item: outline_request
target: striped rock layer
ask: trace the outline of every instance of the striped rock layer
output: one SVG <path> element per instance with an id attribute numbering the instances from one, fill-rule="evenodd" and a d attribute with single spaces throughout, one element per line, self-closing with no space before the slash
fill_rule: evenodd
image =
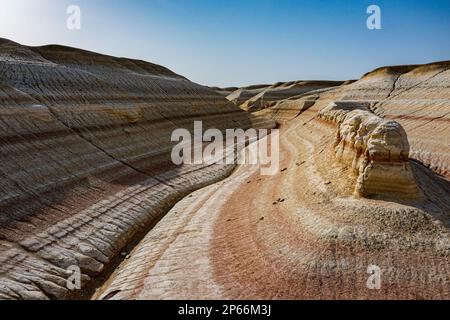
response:
<path id="1" fill-rule="evenodd" d="M 351 165 L 337 160 L 334 145 L 336 137 L 336 125 L 316 117 L 322 108 L 316 105 L 281 127 L 280 150 L 280 170 L 275 176 L 261 176 L 258 166 L 242 165 L 226 179 L 197 191 L 180 201 L 142 240 L 93 297 L 97 299 L 450 299 L 450 272 L 450 182 L 427 168 L 415 162 L 409 163 L 423 196 L 419 198 L 367 198 L 354 196 L 356 182 Z M 379 271 L 380 279 L 379 290 L 367 285 L 374 265 Z"/>
<path id="2" fill-rule="evenodd" d="M 225 180 L 195 192 L 178 203 L 143 239 L 93 297 L 101 299 L 450 299 L 450 182 L 448 178 L 450 135 L 448 123 L 450 77 L 449 62 L 422 66 L 388 67 L 371 72 L 356 82 L 287 99 L 254 114 L 271 118 L 281 123 L 280 156 L 280 170 L 275 176 L 262 176 L 257 167 L 242 165 Z M 375 290 L 369 281 L 374 267 L 380 272 L 380 286 Z M 374 192 L 377 197 L 354 197 L 357 189 L 370 194 Z M 372 163 L 372 168 L 360 186 L 360 167 L 365 173 Z"/>
<path id="3" fill-rule="evenodd" d="M 246 95 L 252 93 L 256 94 L 240 104 L 241 108 L 249 112 L 253 112 L 273 106 L 279 101 L 289 98 L 301 96 L 309 92 L 320 90 L 341 85 L 343 81 L 294 81 L 290 82 L 279 82 L 268 87 L 250 90 L 243 89 L 231 94 L 227 98 L 236 103 Z"/>
<path id="4" fill-rule="evenodd" d="M 450 145 L 449 141 L 450 133 L 450 60 L 423 65 L 418 65 L 387 67 L 380 68 L 368 73 L 357 81 L 317 93 L 312 92 L 296 99 L 287 99 L 266 110 L 255 113 L 281 122 L 291 120 L 313 105 L 319 110 L 325 108 L 332 102 L 340 102 L 350 104 L 357 102 L 358 107 L 364 106 L 375 114 L 386 120 L 393 120 L 399 123 L 405 131 L 410 145 L 410 158 L 420 162 L 443 176 L 450 177 Z M 314 113 L 312 109 L 306 112 Z"/>
<path id="5" fill-rule="evenodd" d="M 336 138 L 334 145 L 337 159 L 352 167 L 352 174 L 357 177 L 355 193 L 362 196 L 373 196 L 380 195 L 390 197 L 400 197 L 419 198 L 420 194 L 409 161 L 409 145 L 405 131 L 398 122 L 390 120 L 384 120 L 367 110 L 362 109 L 347 110 L 353 108 L 342 107 L 342 102 L 338 105 L 331 103 L 328 107 L 320 110 L 319 117 L 337 123 Z"/>
<path id="6" fill-rule="evenodd" d="M 81 268 L 83 289 L 104 272 L 105 268 L 132 239 L 149 228 L 178 200 L 190 192 L 230 174 L 234 166 L 217 164 L 205 165 L 176 166 L 171 163 L 170 152 L 175 142 L 170 141 L 173 130 L 184 127 L 192 132 L 195 120 L 202 120 L 204 130 L 211 128 L 225 129 L 273 126 L 273 122 L 259 121 L 208 88 L 195 84 L 163 67 L 143 61 L 112 57 L 76 49 L 58 46 L 28 47 L 0 38 L 0 298 L 27 299 L 67 298 L 73 294 L 67 287 L 66 279 L 71 275 L 71 265 Z"/>

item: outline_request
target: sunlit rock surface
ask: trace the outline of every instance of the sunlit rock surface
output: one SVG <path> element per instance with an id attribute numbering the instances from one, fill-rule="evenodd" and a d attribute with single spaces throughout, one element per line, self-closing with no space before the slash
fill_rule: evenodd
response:
<path id="1" fill-rule="evenodd" d="M 194 120 L 202 120 L 204 129 L 215 128 L 223 130 L 227 128 L 272 127 L 274 122 L 259 121 L 208 88 L 195 84 L 163 67 L 142 61 L 112 57 L 76 49 L 58 46 L 28 47 L 0 38 L 0 298 L 63 298 L 71 295 L 66 286 L 67 268 L 73 265 L 80 267 L 83 275 L 82 287 L 89 285 L 89 278 L 96 278 L 136 235 L 150 228 L 175 202 L 195 189 L 221 179 L 231 173 L 233 166 L 220 165 L 174 166 L 169 155 L 175 142 L 170 141 L 172 131 L 178 128 L 193 129 Z"/>
<path id="2" fill-rule="evenodd" d="M 193 193 L 181 201 L 151 230 L 93 297 L 101 299 L 450 299 L 450 185 L 448 174 L 450 137 L 448 124 L 450 73 L 446 62 L 423 66 L 387 67 L 370 73 L 356 82 L 288 98 L 255 113 L 281 122 L 280 172 L 273 176 L 261 176 L 258 166 L 242 165 L 228 178 Z M 370 266 L 377 266 L 381 273 L 380 290 L 368 288 Z"/>
<path id="3" fill-rule="evenodd" d="M 419 198 L 420 194 L 409 162 L 409 145 L 405 131 L 398 122 L 390 120 L 385 120 L 367 110 L 357 108 L 350 110 L 353 106 L 348 107 L 331 103 L 328 107 L 323 109 L 319 114 L 320 117 L 329 121 L 335 122 L 337 126 L 334 146 L 337 159 L 352 167 L 353 173 L 357 178 L 355 189 L 355 194 L 363 196 L 371 196 L 382 195 L 392 197 L 400 197 Z"/>

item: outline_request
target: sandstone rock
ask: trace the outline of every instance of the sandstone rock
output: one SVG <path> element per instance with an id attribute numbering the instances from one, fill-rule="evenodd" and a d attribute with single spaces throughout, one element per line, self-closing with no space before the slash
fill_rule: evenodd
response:
<path id="1" fill-rule="evenodd" d="M 61 46 L 28 47 L 0 38 L 0 295 L 1 299 L 52 299 L 78 297 L 66 286 L 71 266 L 81 267 L 82 293 L 89 295 L 92 281 L 102 274 L 113 258 L 122 255 L 126 258 L 93 297 L 103 299 L 220 299 L 318 299 L 449 299 L 450 189 L 448 179 L 435 173 L 448 174 L 449 152 L 447 116 L 448 110 L 449 66 L 447 62 L 421 66 L 386 67 L 371 72 L 358 81 L 304 93 L 282 100 L 250 115 L 209 88 L 195 84 L 163 67 L 141 61 L 111 57 Z M 282 122 L 280 170 L 275 176 L 260 177 L 258 166 L 246 165 L 237 167 L 220 165 L 174 166 L 168 158 L 171 149 L 170 134 L 174 128 L 192 128 L 194 120 L 203 120 L 205 128 L 274 127 L 274 120 Z M 382 290 L 370 290 L 366 287 L 367 267 L 376 263 L 383 271 Z M 130 243 L 143 235 L 142 241 L 127 255 Z M 353 196 L 355 192 L 364 196 L 379 195 L 374 199 Z M 408 160 L 408 156 L 432 168 Z"/>
<path id="2" fill-rule="evenodd" d="M 275 105 L 277 101 L 301 96 L 309 92 L 315 91 L 332 87 L 341 85 L 344 82 L 334 81 L 293 81 L 295 82 L 277 83 L 267 88 L 264 88 L 261 92 L 244 102 L 241 107 L 245 110 L 252 112 L 258 111 Z"/>
<path id="3" fill-rule="evenodd" d="M 223 88 L 217 87 L 210 87 L 210 89 L 216 92 L 216 93 L 225 97 L 229 96 L 232 93 L 239 89 L 238 87 L 227 87 Z"/>
<path id="4" fill-rule="evenodd" d="M 389 67 L 381 68 L 369 73 L 357 82 L 343 89 L 341 100 L 356 100 L 369 102 L 373 111 L 378 115 L 386 119 L 394 120 L 400 123 L 407 133 L 411 147 L 410 154 L 411 158 L 417 160 L 443 175 L 449 177 L 450 159 L 450 146 L 446 137 L 450 136 L 450 128 L 449 124 L 450 118 L 450 88 L 449 84 L 450 74 L 450 62 L 439 62 L 426 65 Z M 443 137 L 443 139 L 436 139 L 436 136 Z"/>
<path id="5" fill-rule="evenodd" d="M 191 82 L 164 67 L 142 61 L 107 56 L 72 48 L 58 46 L 28 47 L 0 38 L 0 297 L 5 298 L 65 298 L 75 294 L 66 288 L 67 268 L 73 265 L 81 267 L 84 291 L 89 285 L 88 277 L 94 278 L 101 274 L 108 263 L 138 234 L 148 228 L 178 200 L 193 190 L 223 178 L 233 170 L 233 166 L 219 165 L 174 166 L 170 159 L 172 131 L 177 128 L 193 129 L 194 120 L 202 120 L 205 130 L 212 127 L 223 130 L 227 128 L 272 127 L 275 123 L 250 116 L 210 89 Z"/>
<path id="6" fill-rule="evenodd" d="M 318 110 L 325 108 L 332 102 L 352 108 L 355 103 L 373 112 L 386 120 L 394 120 L 402 126 L 406 132 L 410 145 L 410 157 L 424 164 L 436 172 L 450 178 L 450 145 L 447 138 L 450 134 L 450 84 L 450 61 L 445 61 L 422 65 L 383 67 L 368 73 L 356 82 L 351 81 L 319 93 L 317 98 L 312 93 L 310 96 L 294 97 L 279 102 L 264 112 L 254 113 L 267 116 L 278 121 L 290 119 L 304 113 L 314 117 Z M 313 104 L 304 102 L 311 98 L 315 100 Z"/>
<path id="7" fill-rule="evenodd" d="M 226 98 L 236 105 L 237 106 L 239 106 L 246 101 L 256 95 L 263 91 L 266 87 L 267 88 L 271 86 L 267 84 L 263 84 L 259 85 L 254 85 L 241 88 L 239 88 L 231 92 Z"/>
<path id="8" fill-rule="evenodd" d="M 443 115 L 448 112 L 448 92 L 449 80 L 446 62 L 431 65 L 382 68 L 365 76 L 357 82 L 352 82 L 320 92 L 287 99 L 254 114 L 263 115 L 282 122 L 280 168 L 288 167 L 286 172 L 261 179 L 255 166 L 241 166 L 227 179 L 196 192 L 179 202 L 143 240 L 94 297 L 103 299 L 449 299 L 450 269 L 450 181 L 435 172 L 446 173 L 449 140 Z M 382 272 L 381 290 L 367 289 L 368 266 L 376 264 Z M 355 190 L 365 195 L 380 194 L 379 198 L 354 197 Z M 428 112 L 428 119 L 413 116 Z M 417 161 L 408 161 L 408 156 L 430 166 L 426 167 Z M 273 199 L 290 199 L 281 204 Z M 264 223 L 256 223 L 263 213 Z"/>
<path id="9" fill-rule="evenodd" d="M 397 122 L 383 119 L 362 108 L 357 110 L 353 104 L 345 104 L 342 108 L 333 103 L 319 113 L 321 118 L 337 122 L 337 131 L 335 145 L 336 158 L 352 166 L 354 174 L 358 177 L 355 188 L 355 193 L 362 196 L 368 196 L 381 195 L 391 197 L 399 197 L 419 198 L 420 196 L 409 162 L 409 145 L 405 131 Z"/>
<path id="10" fill-rule="evenodd" d="M 323 105 L 322 97 L 311 107 L 281 126 L 280 167 L 289 169 L 269 177 L 261 177 L 257 166 L 241 165 L 225 180 L 195 192 L 178 203 L 144 238 L 102 287 L 94 294 L 94 299 L 382 299 L 450 299 L 450 238 L 448 230 L 450 223 L 450 193 L 449 182 L 429 169 L 415 162 L 408 163 L 425 198 L 398 197 L 373 199 L 353 196 L 357 177 L 351 177 L 353 170 L 351 162 L 337 162 L 333 145 L 336 140 L 337 124 L 317 117 L 318 113 L 330 103 Z M 394 146 L 397 151 L 405 148 L 396 137 L 388 134 L 386 140 L 375 135 L 374 145 L 367 140 L 368 148 L 377 152 L 386 146 Z M 377 265 L 381 271 L 381 290 L 372 290 L 367 287 L 369 265 Z M 377 127 L 386 121 L 364 111 L 351 111 L 359 105 L 355 103 L 346 113 L 362 114 L 364 119 L 374 119 Z M 352 160 L 355 154 L 352 148 L 345 147 Z M 398 133 L 396 125 L 392 133 Z M 372 136 L 363 134 L 362 139 Z M 382 142 L 381 149 L 376 144 Z M 376 175 L 381 176 L 377 168 Z"/>

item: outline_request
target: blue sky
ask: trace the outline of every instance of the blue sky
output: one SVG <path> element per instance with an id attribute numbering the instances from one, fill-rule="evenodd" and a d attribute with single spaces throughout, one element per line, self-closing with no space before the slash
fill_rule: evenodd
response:
<path id="1" fill-rule="evenodd" d="M 53 43 L 64 44 L 112 55 L 137 58 L 164 65 L 196 82 L 208 85 L 228 86 L 305 79 L 347 79 L 358 78 L 367 71 L 383 65 L 422 63 L 440 60 L 450 60 L 450 0 L 321 0 L 83 0 L 0 0 L 0 36 L 29 45 L 39 45 Z M 66 29 L 66 7 L 71 4 L 79 5 L 82 12 L 82 29 L 74 31 Z M 366 26 L 366 8 L 373 3 L 380 6 L 382 14 L 382 30 L 369 30 Z"/>

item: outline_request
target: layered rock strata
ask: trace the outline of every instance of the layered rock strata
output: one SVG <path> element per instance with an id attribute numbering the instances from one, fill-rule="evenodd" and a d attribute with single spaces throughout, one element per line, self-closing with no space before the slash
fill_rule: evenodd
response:
<path id="1" fill-rule="evenodd" d="M 249 99 L 253 97 L 261 92 L 265 89 L 271 86 L 272 85 L 266 84 L 261 84 L 257 85 L 253 85 L 240 88 L 238 88 L 230 93 L 225 97 L 237 106 L 239 106 Z"/>
<path id="2" fill-rule="evenodd" d="M 422 163 L 441 175 L 450 178 L 450 144 L 447 137 L 450 136 L 450 61 L 445 61 L 422 65 L 417 65 L 385 67 L 369 72 L 356 82 L 350 82 L 318 93 L 318 97 L 314 94 L 282 100 L 266 110 L 255 113 L 267 116 L 277 121 L 284 121 L 296 117 L 305 110 L 305 100 L 309 108 L 314 105 L 321 109 L 327 107 L 329 103 L 334 102 L 351 103 L 356 101 L 384 119 L 397 121 L 404 129 L 407 135 L 410 146 L 409 154 L 411 158 Z M 311 108 L 307 113 L 314 113 Z M 314 100 L 313 105 L 308 101 Z"/>
<path id="3" fill-rule="evenodd" d="M 449 75 L 448 62 L 421 66 L 388 67 L 371 72 L 355 83 L 349 83 L 318 93 L 285 100 L 257 113 L 282 122 L 280 172 L 274 176 L 260 176 L 258 166 L 241 166 L 227 179 L 196 192 L 179 202 L 143 240 L 94 297 L 100 299 L 439 299 L 449 299 L 450 273 L 450 181 L 443 174 L 448 176 L 449 133 L 447 124 Z M 367 169 L 366 159 L 374 164 L 362 186 L 358 188 L 359 168 Z M 370 288 L 369 278 L 375 267 L 380 272 L 379 289 Z M 354 197 L 357 188 L 367 194 L 374 192 L 383 196 L 374 198 Z M 418 161 L 407 161 L 409 139 L 410 157 Z M 391 184 L 383 183 L 385 177 Z"/>
<path id="4" fill-rule="evenodd" d="M 335 151 L 337 159 L 352 167 L 353 174 L 357 176 L 355 191 L 356 195 L 367 196 L 408 197 L 417 199 L 420 195 L 409 161 L 409 145 L 405 131 L 398 122 L 390 120 L 385 120 L 364 109 L 360 109 L 348 103 L 333 103 L 319 112 L 319 117 L 328 121 L 336 122 L 337 127 L 336 132 Z"/>
<path id="5" fill-rule="evenodd" d="M 241 104 L 241 108 L 247 111 L 253 112 L 265 109 L 266 108 L 274 106 L 277 102 L 286 99 L 291 99 L 296 96 L 299 97 L 311 92 L 341 85 L 344 82 L 338 81 L 294 81 L 296 82 L 278 83 L 264 89 L 259 93 Z"/>
<path id="6" fill-rule="evenodd" d="M 378 199 L 359 198 L 354 196 L 356 177 L 352 178 L 352 168 L 336 161 L 336 152 L 331 146 L 335 143 L 336 126 L 316 117 L 322 109 L 320 102 L 281 127 L 280 170 L 275 176 L 261 176 L 258 166 L 242 165 L 227 179 L 193 193 L 181 201 L 151 230 L 94 296 L 100 299 L 450 299 L 450 236 L 448 230 L 450 223 L 450 182 L 414 161 L 410 164 L 419 187 L 425 196 L 419 199 L 400 198 Z M 368 285 L 373 268 L 377 268 L 380 279 L 380 288 L 376 289 Z"/>
<path id="7" fill-rule="evenodd" d="M 76 266 L 81 268 L 83 290 L 104 271 L 105 267 L 138 235 L 149 228 L 178 200 L 193 190 L 223 178 L 233 170 L 233 166 L 217 164 L 205 165 L 174 166 L 169 153 L 176 142 L 171 142 L 171 132 L 178 128 L 185 128 L 192 132 L 195 119 L 203 121 L 204 130 L 211 128 L 225 129 L 230 128 L 271 127 L 273 122 L 261 121 L 247 114 L 208 88 L 195 84 L 163 67 L 142 61 L 107 56 L 77 49 L 58 46 L 28 47 L 0 38 L 0 294 L 0 298 L 29 299 L 66 298 L 75 293 L 67 289 L 66 280 L 70 274 L 69 267 Z"/>

